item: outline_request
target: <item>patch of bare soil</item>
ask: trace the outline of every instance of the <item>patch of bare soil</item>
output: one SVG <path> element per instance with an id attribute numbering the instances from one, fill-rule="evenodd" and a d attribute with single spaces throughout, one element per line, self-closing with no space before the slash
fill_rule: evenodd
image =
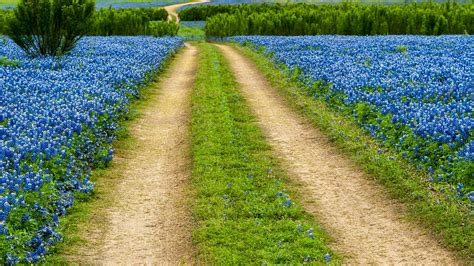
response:
<path id="1" fill-rule="evenodd" d="M 194 4 L 201 3 L 210 2 L 210 0 L 197 0 L 195 1 L 194 1 L 178 4 L 166 6 L 164 8 L 168 13 L 168 20 L 172 20 L 173 18 L 178 22 L 180 21 L 179 17 L 177 14 L 176 10 L 181 7 Z"/>
<path id="2" fill-rule="evenodd" d="M 108 206 L 104 207 L 103 213 L 93 218 L 103 225 L 104 229 L 89 230 L 84 248 L 70 260 L 86 264 L 147 264 L 145 265 L 192 263 L 194 252 L 191 237 L 191 217 L 186 201 L 191 173 L 190 144 L 189 140 L 190 102 L 191 90 L 195 77 L 197 62 L 197 48 L 187 44 L 185 49 L 179 53 L 168 71 L 169 75 L 160 81 L 154 89 L 159 92 L 151 95 L 140 115 L 130 126 L 131 146 L 118 151 L 119 156 L 113 160 L 113 172 L 118 175 L 115 179 L 117 183 L 113 185 L 113 191 L 107 193 L 111 198 Z"/>
<path id="3" fill-rule="evenodd" d="M 344 264 L 404 264 L 415 265 L 438 264 L 449 265 L 456 264 L 451 254 L 440 246 L 425 230 L 403 219 L 398 209 L 404 207 L 388 198 L 387 192 L 370 177 L 366 175 L 351 161 L 336 151 L 325 136 L 292 110 L 287 105 L 250 60 L 241 55 L 234 47 L 218 45 L 230 64 L 243 93 L 274 150 L 288 169 L 291 176 L 300 184 L 303 203 L 308 212 L 312 213 L 335 240 L 333 248 L 345 255 Z"/>

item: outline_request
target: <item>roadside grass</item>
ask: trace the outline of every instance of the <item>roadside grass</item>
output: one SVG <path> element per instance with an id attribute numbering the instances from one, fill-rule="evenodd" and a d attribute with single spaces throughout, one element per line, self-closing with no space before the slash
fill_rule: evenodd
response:
<path id="1" fill-rule="evenodd" d="M 278 166 L 271 154 L 271 150 L 243 98 L 239 93 L 238 86 L 223 56 L 217 48 L 209 44 L 199 44 L 200 52 L 198 71 L 192 98 L 192 127 L 193 178 L 192 183 L 195 195 L 194 210 L 195 228 L 193 238 L 199 249 L 198 260 L 207 264 L 225 265 L 230 264 L 301 264 L 305 262 L 325 263 L 325 254 L 331 255 L 326 257 L 331 263 L 337 263 L 341 260 L 330 251 L 326 244 L 329 238 L 295 200 L 296 198 L 284 173 Z"/>
<path id="2" fill-rule="evenodd" d="M 313 98 L 305 92 L 304 85 L 283 71 L 274 63 L 264 56 L 255 52 L 251 48 L 230 44 L 236 47 L 256 64 L 258 68 L 290 105 L 308 119 L 316 127 L 322 130 L 342 153 L 346 155 L 359 165 L 364 171 L 372 176 L 386 187 L 390 193 L 389 197 L 394 198 L 402 202 L 407 206 L 406 210 L 402 210 L 410 220 L 419 224 L 429 233 L 435 235 L 441 244 L 454 251 L 460 260 L 472 261 L 474 254 L 474 230 L 472 226 L 472 211 L 454 201 L 448 200 L 430 187 L 426 172 L 416 169 L 413 165 L 406 161 L 394 151 L 389 151 L 385 153 L 379 153 L 380 149 L 385 151 L 388 147 L 383 147 L 373 138 L 366 133 L 350 118 L 330 108 L 325 102 Z"/>
<path id="3" fill-rule="evenodd" d="M 160 93 L 160 89 L 156 85 L 160 80 L 169 75 L 169 69 L 175 55 L 170 55 L 166 62 L 158 72 L 154 74 L 153 80 L 141 89 L 139 97 L 132 102 L 129 109 L 130 111 L 120 123 L 120 129 L 116 134 L 116 139 L 113 144 L 114 150 L 114 159 L 104 168 L 94 169 L 90 180 L 96 184 L 94 193 L 90 196 L 82 195 L 76 197 L 74 205 L 68 210 L 68 214 L 62 217 L 58 230 L 63 237 L 63 241 L 54 246 L 49 252 L 46 258 L 47 264 L 59 265 L 66 265 L 76 260 L 81 261 L 80 252 L 86 248 L 93 249 L 88 241 L 91 232 L 102 241 L 104 239 L 107 225 L 106 208 L 112 204 L 112 196 L 115 191 L 116 185 L 119 180 L 121 169 L 116 166 L 118 160 L 124 160 L 124 152 L 131 150 L 135 147 L 136 139 L 129 137 L 129 128 L 145 109 L 150 108 L 150 98 Z"/>
<path id="4" fill-rule="evenodd" d="M 192 41 L 200 40 L 204 40 L 205 38 L 205 33 L 203 29 L 196 27 L 189 27 L 182 24 L 181 23 L 179 28 L 178 35 L 178 36 L 182 37 L 186 40 L 194 40 Z"/>

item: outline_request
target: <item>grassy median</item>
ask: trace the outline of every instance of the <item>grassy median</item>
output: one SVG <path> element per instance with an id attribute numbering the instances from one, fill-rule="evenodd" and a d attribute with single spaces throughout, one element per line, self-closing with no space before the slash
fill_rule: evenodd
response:
<path id="1" fill-rule="evenodd" d="M 284 174 L 272 156 L 271 151 L 239 91 L 238 86 L 227 64 L 216 47 L 209 44 L 201 44 L 198 72 L 192 99 L 192 121 L 193 183 L 196 197 L 194 214 L 196 225 L 194 239 L 200 251 L 199 260 L 206 263 L 219 264 L 253 264 L 280 263 L 295 264 L 307 262 L 323 262 L 338 263 L 338 257 L 332 254 L 327 245 L 328 238 L 313 220 L 293 198 L 293 194 Z"/>

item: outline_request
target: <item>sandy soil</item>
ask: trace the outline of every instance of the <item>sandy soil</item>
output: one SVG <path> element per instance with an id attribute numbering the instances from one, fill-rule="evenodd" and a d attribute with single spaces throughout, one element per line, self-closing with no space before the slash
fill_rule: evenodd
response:
<path id="1" fill-rule="evenodd" d="M 191 5 L 199 3 L 210 2 L 210 0 L 195 0 L 197 1 L 192 1 L 190 2 L 172 5 L 166 6 L 163 8 L 169 13 L 168 18 L 168 20 L 172 20 L 174 17 L 178 23 L 179 22 L 179 18 L 176 12 L 177 9 L 184 6 Z"/>
<path id="2" fill-rule="evenodd" d="M 87 238 L 86 249 L 70 260 L 84 264 L 119 264 L 124 265 L 137 264 L 146 265 L 192 263 L 194 252 L 191 237 L 191 223 L 190 212 L 186 203 L 188 184 L 191 173 L 190 146 L 189 139 L 190 97 L 197 66 L 197 48 L 187 44 L 185 49 L 179 53 L 169 70 L 169 75 L 159 81 L 155 89 L 160 92 L 152 94 L 141 114 L 129 128 L 133 146 L 119 152 L 119 156 L 114 159 L 114 172 L 119 175 L 111 193 L 112 199 L 104 211 L 104 233 L 91 231 Z"/>
<path id="3" fill-rule="evenodd" d="M 266 135 L 269 142 L 289 171 L 291 177 L 295 178 L 297 183 L 301 184 L 301 193 L 304 197 L 303 202 L 307 211 L 315 215 L 317 219 L 335 240 L 333 248 L 346 255 L 344 263 L 349 264 L 407 264 L 411 265 L 442 264 L 456 264 L 451 254 L 438 245 L 436 241 L 422 229 L 408 222 L 401 217 L 399 209 L 404 207 L 388 199 L 387 192 L 370 177 L 365 175 L 354 163 L 340 154 L 332 147 L 325 136 L 288 107 L 250 60 L 244 57 L 232 46 L 218 45 L 230 63 L 237 80 L 241 85 L 242 91 Z"/>

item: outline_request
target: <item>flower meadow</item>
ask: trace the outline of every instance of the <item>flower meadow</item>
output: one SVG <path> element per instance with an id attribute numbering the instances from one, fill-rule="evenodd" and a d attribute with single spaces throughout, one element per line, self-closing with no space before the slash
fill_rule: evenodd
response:
<path id="1" fill-rule="evenodd" d="M 138 1 L 130 0 L 132 1 L 123 0 L 125 1 L 117 0 L 103 0 L 99 1 L 96 1 L 96 9 L 105 8 L 123 9 L 134 8 L 142 8 L 161 7 L 171 5 L 178 4 L 186 2 L 186 0 L 160 0 L 142 1 Z"/>
<path id="2" fill-rule="evenodd" d="M 176 4 L 183 3 L 187 0 L 151 0 L 147 1 L 137 0 L 96 0 L 96 9 L 107 8 L 111 7 L 117 9 L 124 8 L 122 9 L 135 8 L 140 8 L 159 7 Z M 5 0 L 0 2 L 0 9 L 13 9 L 19 1 L 13 0 Z"/>
<path id="3" fill-rule="evenodd" d="M 183 45 L 182 38 L 124 37 L 89 37 L 81 40 L 72 53 L 61 58 L 50 57 L 30 59 L 8 39 L 0 39 L 0 58 L 6 57 L 16 63 L 0 66 L 0 231 L 1 263 L 33 262 L 42 261 L 49 248 L 62 238 L 57 229 L 60 219 L 74 203 L 75 198 L 86 196 L 94 190 L 94 184 L 89 181 L 92 168 L 106 165 L 113 157 L 112 143 L 121 119 L 125 118 L 131 100 L 138 97 L 140 90 L 163 65 L 167 58 Z"/>
<path id="4" fill-rule="evenodd" d="M 435 37 L 413 36 L 321 36 L 285 37 L 245 36 L 228 38 L 228 40 L 252 47 L 270 57 L 295 77 L 304 83 L 304 91 L 313 97 L 325 101 L 333 108 L 349 115 L 372 136 L 380 140 L 382 145 L 397 150 L 401 157 L 414 163 L 418 168 L 425 169 L 429 174 L 428 183 L 449 198 L 471 205 L 474 200 L 474 118 L 473 114 L 474 102 L 474 36 L 443 36 Z M 380 154 L 389 151 L 385 148 L 378 150 Z"/>

